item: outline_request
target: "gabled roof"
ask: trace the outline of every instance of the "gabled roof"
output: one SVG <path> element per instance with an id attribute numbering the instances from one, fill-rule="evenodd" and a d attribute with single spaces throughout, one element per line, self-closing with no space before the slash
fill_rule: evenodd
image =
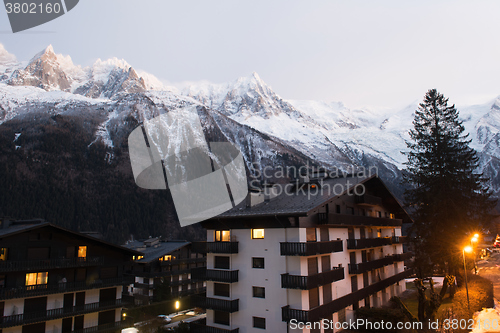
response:
<path id="1" fill-rule="evenodd" d="M 175 241 L 159 242 L 157 245 L 148 247 L 145 246 L 143 241 L 133 241 L 129 242 L 124 246 L 130 249 L 133 249 L 145 257 L 135 262 L 141 263 L 145 263 L 153 261 L 165 255 L 171 254 L 173 252 L 191 243 L 187 241 Z"/>
<path id="2" fill-rule="evenodd" d="M 375 187 L 387 197 L 389 197 L 393 207 L 399 213 L 405 216 L 405 222 L 411 222 L 411 218 L 407 214 L 399 202 L 376 175 L 369 177 L 359 177 L 354 175 L 345 177 L 335 178 L 324 178 L 312 180 L 300 188 L 298 188 L 292 184 L 280 184 L 274 185 L 280 194 L 267 202 L 263 202 L 254 206 L 248 207 L 245 200 L 232 209 L 225 212 L 210 220 L 252 217 L 281 216 L 307 216 L 311 214 L 320 207 L 337 198 L 352 192 L 357 186 L 362 185 L 369 187 Z M 311 188 L 310 184 L 315 184 L 316 188 Z"/>
<path id="3" fill-rule="evenodd" d="M 24 221 L 13 221 L 12 220 L 13 224 L 5 228 L 0 229 L 0 239 L 17 234 L 38 229 L 47 228 L 52 228 L 67 234 L 87 240 L 92 242 L 99 243 L 104 246 L 110 247 L 120 251 L 129 253 L 131 255 L 136 255 L 140 254 L 140 252 L 99 239 L 58 226 L 48 222 L 42 222 L 42 220 L 26 220 Z"/>

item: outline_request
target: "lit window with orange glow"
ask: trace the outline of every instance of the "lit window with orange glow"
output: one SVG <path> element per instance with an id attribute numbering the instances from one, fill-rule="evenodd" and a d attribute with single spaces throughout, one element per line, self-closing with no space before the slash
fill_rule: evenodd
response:
<path id="1" fill-rule="evenodd" d="M 26 276 L 26 286 L 41 285 L 47 284 L 48 282 L 48 272 L 40 272 L 36 273 L 27 273 Z"/>
<path id="2" fill-rule="evenodd" d="M 6 261 L 7 259 L 7 248 L 0 248 L 0 261 Z"/>
<path id="3" fill-rule="evenodd" d="M 264 239 L 264 229 L 252 229 L 251 231 L 252 239 Z"/>
<path id="4" fill-rule="evenodd" d="M 86 258 L 87 254 L 87 246 L 79 246 L 78 249 L 78 258 Z"/>
<path id="5" fill-rule="evenodd" d="M 219 230 L 215 231 L 215 241 L 220 242 L 229 242 L 230 240 L 230 231 L 228 230 Z"/>
<path id="6" fill-rule="evenodd" d="M 172 259 L 172 255 L 165 255 L 164 258 L 165 261 L 171 261 Z"/>

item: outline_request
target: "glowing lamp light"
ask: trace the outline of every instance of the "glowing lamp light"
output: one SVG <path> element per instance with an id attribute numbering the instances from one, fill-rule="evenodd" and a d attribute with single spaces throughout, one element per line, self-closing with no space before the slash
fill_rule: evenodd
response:
<path id="1" fill-rule="evenodd" d="M 176 300 L 175 305 L 176 310 L 178 310 L 180 307 L 180 303 L 181 302 L 177 301 Z"/>
<path id="2" fill-rule="evenodd" d="M 126 318 L 127 314 L 125 313 L 122 314 L 123 318 Z"/>
<path id="3" fill-rule="evenodd" d="M 477 234 L 476 232 L 474 235 L 474 239 L 475 237 L 477 239 L 479 236 L 478 232 Z"/>
<path id="4" fill-rule="evenodd" d="M 474 237 L 470 240 L 473 242 L 477 242 L 478 240 L 478 238 L 476 237 Z"/>
<path id="5" fill-rule="evenodd" d="M 466 246 L 463 250 L 468 253 L 472 252 L 472 247 L 470 246 Z"/>

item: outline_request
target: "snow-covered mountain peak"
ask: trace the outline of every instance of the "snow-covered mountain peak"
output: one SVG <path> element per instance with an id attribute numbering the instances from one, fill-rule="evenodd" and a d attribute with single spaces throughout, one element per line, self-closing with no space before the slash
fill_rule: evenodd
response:
<path id="1" fill-rule="evenodd" d="M 109 76 L 112 71 L 117 69 L 121 69 L 128 72 L 132 66 L 127 63 L 124 59 L 119 59 L 115 57 L 105 60 L 97 59 L 91 67 L 90 69 L 93 81 L 107 82 Z"/>

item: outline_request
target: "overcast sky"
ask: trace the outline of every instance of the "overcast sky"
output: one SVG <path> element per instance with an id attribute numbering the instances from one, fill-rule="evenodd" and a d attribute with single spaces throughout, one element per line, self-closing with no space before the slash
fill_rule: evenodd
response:
<path id="1" fill-rule="evenodd" d="M 75 64 L 90 65 L 98 58 L 105 59 L 111 57 L 123 58 L 135 68 L 149 72 L 164 81 L 173 82 L 206 80 L 216 83 L 232 81 L 241 76 L 248 76 L 254 71 L 284 99 L 309 99 L 344 102 L 349 108 L 362 106 L 398 108 L 421 99 L 428 88 L 436 88 L 457 104 L 484 103 L 500 95 L 500 1 L 299 1 L 258 1 L 211 0 L 195 1 L 144 0 L 80 0 L 79 4 L 67 14 L 53 21 L 21 33 L 12 34 L 5 10 L 0 8 L 0 42 L 20 60 L 27 60 L 51 43 L 57 53 L 69 54 Z"/>

